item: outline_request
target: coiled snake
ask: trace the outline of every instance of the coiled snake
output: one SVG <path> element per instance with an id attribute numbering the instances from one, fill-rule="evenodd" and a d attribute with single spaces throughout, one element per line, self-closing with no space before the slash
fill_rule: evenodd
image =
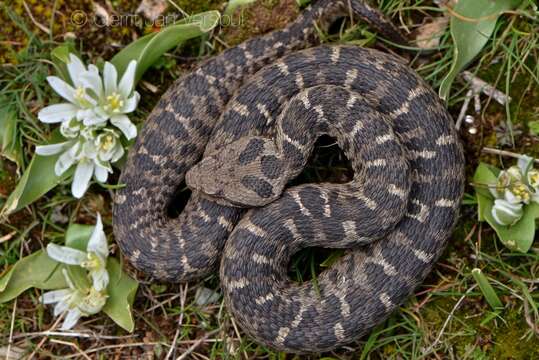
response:
<path id="1" fill-rule="evenodd" d="M 397 42 L 403 41 L 391 24 L 360 2 L 320 0 L 287 28 L 247 41 L 202 64 L 196 71 L 182 77 L 166 92 L 150 116 L 130 153 L 120 181 L 126 185 L 115 195 L 114 230 L 119 246 L 135 267 L 159 279 L 177 282 L 198 279 L 213 271 L 221 258 L 220 278 L 227 305 L 244 330 L 259 341 L 277 349 L 295 352 L 326 351 L 356 339 L 388 316 L 421 283 L 444 248 L 456 220 L 463 189 L 463 155 L 450 117 L 434 92 L 398 58 L 378 51 L 347 46 L 322 46 L 299 51 L 317 42 L 314 22 L 324 29 L 340 16 L 351 12 L 368 21 L 386 36 Z M 347 184 L 307 184 L 285 189 L 287 182 L 302 172 L 317 137 L 323 133 L 334 137 L 352 164 L 354 179 Z M 304 247 L 346 248 L 346 253 L 318 277 L 317 284 L 292 282 L 286 275 L 291 256 Z M 184 178 L 193 193 L 179 218 L 169 218 L 166 210 Z"/>

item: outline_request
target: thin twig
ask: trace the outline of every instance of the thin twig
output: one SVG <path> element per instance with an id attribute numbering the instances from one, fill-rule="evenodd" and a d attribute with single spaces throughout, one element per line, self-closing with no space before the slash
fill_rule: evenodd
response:
<path id="1" fill-rule="evenodd" d="M 34 350 L 28 358 L 30 360 L 34 358 L 36 354 L 40 349 L 48 338 L 48 336 L 45 336 L 38 344 Z M 58 317 L 49 330 L 50 331 L 56 329 L 56 328 L 63 319 L 65 315 L 65 312 Z"/>
<path id="2" fill-rule="evenodd" d="M 186 298 L 188 286 L 188 284 L 185 284 L 185 288 L 181 288 L 180 292 L 182 296 L 181 295 L 180 302 L 180 313 L 178 322 L 178 326 L 174 336 L 172 344 L 164 360 L 168 360 L 172 355 L 176 347 L 179 336 L 180 330 L 182 326 L 184 313 L 184 309 Z"/>
<path id="3" fill-rule="evenodd" d="M 117 349 L 127 347 L 143 347 L 160 345 L 165 346 L 169 346 L 168 344 L 161 342 L 140 342 L 136 343 L 129 343 L 109 345 L 87 350 L 84 353 L 89 354 L 97 352 L 101 352 L 105 350 Z M 70 355 L 62 357 L 66 359 L 77 357 L 77 355 Z"/>
<path id="4" fill-rule="evenodd" d="M 182 354 L 175 360 L 181 360 L 185 359 L 199 346 L 211 336 L 215 334 L 220 331 L 220 328 L 211 331 L 207 333 L 201 338 L 199 339 Z"/>
<path id="5" fill-rule="evenodd" d="M 171 297 L 163 301 L 158 303 L 155 305 L 144 311 L 144 313 L 148 313 L 158 308 L 163 306 L 165 304 L 170 303 L 174 300 L 181 296 L 181 294 L 176 294 Z"/>
<path id="6" fill-rule="evenodd" d="M 23 0 L 23 5 L 30 19 L 40 30 L 44 31 L 47 35 L 51 35 L 50 30 L 43 25 L 38 22 L 34 17 L 31 11 L 26 2 L 26 1 Z"/>
<path id="7" fill-rule="evenodd" d="M 460 306 L 469 293 L 477 287 L 477 284 L 475 284 L 469 288 L 461 297 L 457 302 L 446 319 L 440 331 L 435 340 L 428 348 L 423 351 L 423 355 L 425 355 L 429 353 L 436 347 L 440 340 L 446 328 L 453 317 L 455 312 Z"/>
<path id="8" fill-rule="evenodd" d="M 499 104 L 504 105 L 508 102 L 511 101 L 511 97 L 510 97 L 478 77 L 471 73 L 472 72 L 464 71 L 462 75 L 465 80 L 469 83 L 475 94 L 483 93 L 497 101 Z"/>
<path id="9" fill-rule="evenodd" d="M 88 360 L 92 360 L 79 346 L 74 343 L 69 342 L 55 339 L 51 339 L 51 342 L 63 345 L 69 346 L 75 348 L 78 352 L 81 355 Z"/>
<path id="10" fill-rule="evenodd" d="M 518 159 L 522 157 L 522 155 L 520 154 L 504 150 L 501 150 L 492 148 L 484 147 L 482 150 L 483 153 L 495 155 L 504 156 L 510 157 Z M 539 159 L 534 159 L 534 162 L 539 164 Z"/>
<path id="11" fill-rule="evenodd" d="M 465 98 L 455 125 L 457 130 L 460 130 L 461 125 L 463 120 L 465 117 L 471 100 L 473 96 L 473 90 L 471 89 L 466 93 Z"/>
<path id="12" fill-rule="evenodd" d="M 13 339 L 28 338 L 43 336 L 76 337 L 74 338 L 87 338 L 97 340 L 120 340 L 139 337 L 138 335 L 112 336 L 102 335 L 98 335 L 94 333 L 83 333 L 63 331 L 48 331 L 35 332 L 31 332 L 17 335 L 13 336 Z"/>
<path id="13" fill-rule="evenodd" d="M 17 305 L 17 299 L 15 299 L 13 306 L 12 317 L 10 327 L 10 332 L 7 350 L 6 356 L 6 360 L 9 360 L 10 356 L 11 349 L 13 342 L 13 336 L 14 328 L 15 316 Z"/>
<path id="14" fill-rule="evenodd" d="M 523 301 L 524 305 L 524 313 L 526 322 L 530 328 L 534 331 L 536 335 L 539 335 L 539 327 L 531 316 L 530 313 L 529 309 L 529 305 L 527 299 L 524 297 Z"/>

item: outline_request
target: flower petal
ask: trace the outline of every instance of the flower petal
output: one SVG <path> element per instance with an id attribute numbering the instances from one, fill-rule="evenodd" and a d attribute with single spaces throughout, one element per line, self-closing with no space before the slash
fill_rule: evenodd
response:
<path id="1" fill-rule="evenodd" d="M 69 141 L 66 142 L 52 144 L 36 146 L 35 151 L 35 153 L 42 156 L 46 156 L 55 155 L 61 152 L 67 148 L 73 143 Z"/>
<path id="2" fill-rule="evenodd" d="M 100 116 L 96 111 L 92 110 L 91 111 L 87 111 L 82 115 L 83 117 L 83 123 L 85 126 L 89 126 L 101 124 L 107 121 L 107 117 Z"/>
<path id="3" fill-rule="evenodd" d="M 111 162 L 114 163 L 119 160 L 123 156 L 125 152 L 123 147 L 120 143 L 116 150 L 115 151 L 111 159 Z"/>
<path id="4" fill-rule="evenodd" d="M 105 96 L 107 96 L 117 91 L 117 81 L 118 76 L 117 71 L 114 65 L 113 66 L 110 62 L 106 62 L 104 66 L 104 75 L 103 73 L 104 80 Z"/>
<path id="5" fill-rule="evenodd" d="M 73 54 L 69 54 L 69 58 L 70 60 L 68 64 L 67 65 L 68 72 L 72 81 L 76 88 L 77 87 L 82 86 L 82 84 L 80 80 L 80 75 L 88 70 L 86 68 L 83 63 L 77 56 Z"/>
<path id="6" fill-rule="evenodd" d="M 104 268 L 102 269 L 90 272 L 93 282 L 93 286 L 97 291 L 101 291 L 105 289 L 108 285 L 109 281 L 109 275 L 106 269 Z"/>
<path id="7" fill-rule="evenodd" d="M 133 91 L 136 71 L 137 63 L 134 59 L 128 65 L 128 66 L 120 81 L 118 88 L 119 93 L 125 98 L 128 98 L 132 91 Z"/>
<path id="8" fill-rule="evenodd" d="M 127 99 L 121 111 L 123 113 L 128 113 L 133 112 L 136 108 L 138 104 L 140 99 L 140 95 L 139 93 L 135 91 L 131 97 Z"/>
<path id="9" fill-rule="evenodd" d="M 108 170 L 98 164 L 95 164 L 95 177 L 97 180 L 98 181 L 105 184 L 108 178 Z"/>
<path id="10" fill-rule="evenodd" d="M 92 233 L 87 246 L 87 252 L 93 252 L 105 259 L 108 257 L 108 246 L 106 236 L 104 232 L 103 227 L 101 216 L 98 212 L 97 214 L 96 225 Z"/>
<path id="11" fill-rule="evenodd" d="M 523 215 L 522 204 L 513 204 L 505 200 L 501 199 L 496 199 L 495 204 L 491 211 L 491 215 L 498 224 L 505 226 L 511 225 L 517 222 Z"/>
<path id="12" fill-rule="evenodd" d="M 80 81 L 84 84 L 86 88 L 92 90 L 95 95 L 99 98 L 103 98 L 103 85 L 102 80 L 97 70 L 93 70 L 91 71 L 87 71 L 80 75 Z M 91 69 L 95 69 L 93 65 L 90 65 Z"/>
<path id="13" fill-rule="evenodd" d="M 51 243 L 47 244 L 47 255 L 51 258 L 59 262 L 70 265 L 79 265 L 86 260 L 87 256 L 85 252 L 69 247 L 65 246 L 61 246 Z"/>
<path id="14" fill-rule="evenodd" d="M 79 309 L 75 308 L 68 311 L 65 319 L 61 328 L 61 330 L 68 330 L 74 327 L 82 315 Z"/>
<path id="15" fill-rule="evenodd" d="M 76 116 L 78 109 L 75 105 L 68 103 L 61 103 L 59 104 L 50 105 L 40 110 L 38 114 L 38 118 L 41 122 L 46 123 L 56 123 L 70 120 Z"/>
<path id="16" fill-rule="evenodd" d="M 523 175 L 526 175 L 528 171 L 531 167 L 533 163 L 533 158 L 526 155 L 521 155 L 519 158 L 517 163 L 518 167 Z"/>
<path id="17" fill-rule="evenodd" d="M 128 140 L 135 138 L 137 135 L 137 129 L 135 125 L 131 122 L 127 116 L 122 114 L 123 115 L 117 115 L 113 116 L 110 120 L 113 125 L 120 129 L 125 136 Z"/>
<path id="18" fill-rule="evenodd" d="M 53 314 L 55 317 L 58 316 L 63 313 L 69 309 L 69 305 L 67 302 L 67 298 L 66 301 L 61 301 L 56 304 L 54 308 Z"/>
<path id="19" fill-rule="evenodd" d="M 41 300 L 43 304 L 50 304 L 59 302 L 66 298 L 70 295 L 70 290 L 68 289 L 62 289 L 60 290 L 56 290 L 47 292 L 42 295 L 42 299 Z"/>
<path id="20" fill-rule="evenodd" d="M 75 154 L 79 147 L 79 143 L 76 143 L 72 148 L 61 155 L 58 159 L 55 164 L 55 168 L 54 170 L 56 175 L 59 176 L 61 175 L 70 168 L 71 168 L 76 161 L 77 160 Z"/>
<path id="21" fill-rule="evenodd" d="M 66 100 L 71 103 L 75 103 L 75 89 L 70 85 L 63 80 L 56 76 L 48 76 L 47 80 L 54 91 Z"/>
<path id="22" fill-rule="evenodd" d="M 93 162 L 85 159 L 82 159 L 78 164 L 74 176 L 72 186 L 72 194 L 77 198 L 82 198 L 89 186 L 90 180 L 93 174 L 94 170 L 94 166 Z"/>

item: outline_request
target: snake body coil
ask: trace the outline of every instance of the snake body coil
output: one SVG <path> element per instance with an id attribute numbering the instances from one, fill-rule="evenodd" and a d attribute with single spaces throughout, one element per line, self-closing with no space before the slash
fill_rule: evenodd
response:
<path id="1" fill-rule="evenodd" d="M 297 352 L 323 351 L 350 342 L 383 320 L 421 283 L 444 248 L 456 220 L 463 186 L 463 155 L 449 115 L 432 90 L 398 58 L 372 50 L 343 46 L 323 46 L 301 51 L 296 51 L 316 42 L 313 21 L 325 26 L 348 11 L 349 1 L 320 1 L 305 11 L 298 20 L 285 29 L 252 40 L 228 50 L 182 78 L 168 90 L 150 116 L 130 154 L 120 182 L 127 184 L 115 197 L 114 228 L 117 241 L 134 266 L 159 279 L 174 281 L 195 280 L 213 271 L 222 254 L 220 274 L 226 302 L 243 329 L 260 342 L 282 350 Z M 352 164 L 355 178 L 348 184 L 306 184 L 284 190 L 287 182 L 302 171 L 317 137 L 322 134 L 334 136 Z M 346 254 L 319 276 L 317 283 L 293 283 L 285 274 L 291 256 L 303 247 L 347 248 Z M 194 191 L 182 214 L 173 220 L 165 211 L 184 178 Z M 390 28 L 385 35 L 399 41 L 396 31 L 375 12 L 356 1 L 350 1 L 352 11 L 382 30 Z"/>

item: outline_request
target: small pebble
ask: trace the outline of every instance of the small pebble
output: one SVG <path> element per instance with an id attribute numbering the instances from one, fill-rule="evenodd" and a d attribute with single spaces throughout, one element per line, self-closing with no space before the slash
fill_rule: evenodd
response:
<path id="1" fill-rule="evenodd" d="M 478 130 L 476 127 L 472 127 L 468 129 L 468 132 L 473 135 L 477 134 Z"/>

